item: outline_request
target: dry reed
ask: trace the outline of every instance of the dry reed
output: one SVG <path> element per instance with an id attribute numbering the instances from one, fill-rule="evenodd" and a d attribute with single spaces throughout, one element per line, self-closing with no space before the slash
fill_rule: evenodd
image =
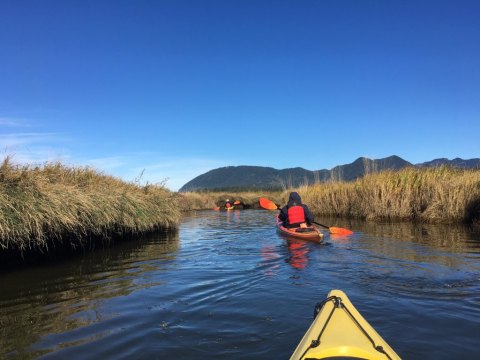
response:
<path id="1" fill-rule="evenodd" d="M 67 243 L 74 248 L 88 239 L 108 239 L 113 235 L 137 234 L 164 228 L 176 227 L 182 211 L 211 209 L 226 199 L 239 200 L 248 208 L 259 208 L 258 199 L 263 196 L 269 198 L 279 205 L 285 204 L 290 191 L 297 190 L 316 215 L 338 216 L 374 220 L 419 220 L 431 222 L 465 222 L 478 223 L 480 219 L 480 170 L 463 170 L 445 167 L 420 169 L 414 168 L 370 174 L 353 182 L 331 182 L 305 186 L 295 189 L 286 189 L 282 192 L 210 192 L 172 193 L 160 185 L 140 185 L 125 182 L 87 167 L 68 167 L 60 163 L 49 163 L 41 166 L 15 165 L 7 156 L 0 166 L 0 249 L 45 249 L 52 245 Z"/>
<path id="2" fill-rule="evenodd" d="M 400 171 L 386 171 L 374 174 L 370 174 L 353 182 L 333 182 L 303 187 L 297 190 L 302 196 L 305 203 L 309 204 L 313 212 L 320 215 L 329 215 L 376 220 L 419 220 L 429 222 L 473 222 L 480 218 L 480 170 L 468 170 L 445 167 L 436 168 L 407 168 Z"/>
<path id="3" fill-rule="evenodd" d="M 125 182 L 113 177 L 105 175 L 91 168 L 68 167 L 60 163 L 48 163 L 42 166 L 18 165 L 12 164 L 11 159 L 6 157 L 0 167 L 0 249 L 45 249 L 49 246 L 67 242 L 74 247 L 80 245 L 87 239 L 107 239 L 114 235 L 134 234 L 151 231 L 161 228 L 175 227 L 180 217 L 176 196 L 162 186 L 151 185 L 141 186 Z"/>

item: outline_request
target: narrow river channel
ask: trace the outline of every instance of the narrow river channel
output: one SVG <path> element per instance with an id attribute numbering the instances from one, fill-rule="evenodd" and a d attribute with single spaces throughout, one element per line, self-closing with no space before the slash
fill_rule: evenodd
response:
<path id="1" fill-rule="evenodd" d="M 0 358 L 11 359 L 227 359 L 288 359 L 311 322 L 314 305 L 325 298 L 330 289 L 342 289 L 362 314 L 403 359 L 480 359 L 480 236 L 461 226 L 444 226 L 401 224 L 378 224 L 319 218 L 322 223 L 350 228 L 356 232 L 350 237 L 334 238 L 325 233 L 324 244 L 299 241 L 288 241 L 275 232 L 275 213 L 259 210 L 226 212 L 207 211 L 185 216 L 177 234 L 160 234 L 137 241 L 125 241 L 111 247 L 52 264 L 0 273 Z"/>

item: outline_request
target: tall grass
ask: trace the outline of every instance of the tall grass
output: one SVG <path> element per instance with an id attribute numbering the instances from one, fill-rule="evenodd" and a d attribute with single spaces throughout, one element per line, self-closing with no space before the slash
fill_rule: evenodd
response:
<path id="1" fill-rule="evenodd" d="M 302 187 L 298 189 L 304 200 L 316 214 L 361 218 L 372 220 L 418 220 L 430 222 L 470 222 L 477 221 L 480 217 L 480 170 L 466 170 L 446 167 L 436 168 L 407 168 L 400 171 L 385 171 L 380 173 L 370 174 L 353 182 L 333 182 Z"/>
<path id="2" fill-rule="evenodd" d="M 448 167 L 426 168 L 411 168 L 395 171 L 386 171 L 378 173 L 371 173 L 353 182 L 334 181 L 302 186 L 298 188 L 290 188 L 275 192 L 246 192 L 231 194 L 223 192 L 180 193 L 182 210 L 212 209 L 217 203 L 227 198 L 242 199 L 249 207 L 258 208 L 258 200 L 261 195 L 271 199 L 279 206 L 286 204 L 290 191 L 297 191 L 302 197 L 304 203 L 308 204 L 313 213 L 317 215 L 334 216 L 382 221 L 387 220 L 392 221 L 396 220 L 407 221 L 419 220 L 424 222 L 449 223 L 461 222 L 472 223 L 480 223 L 480 170 L 467 170 Z"/>
<path id="3" fill-rule="evenodd" d="M 269 198 L 279 205 L 286 204 L 290 190 L 298 191 L 302 197 L 316 215 L 337 216 L 375 220 L 419 220 L 431 222 L 480 222 L 480 170 L 463 170 L 445 167 L 418 169 L 414 168 L 370 174 L 353 182 L 332 182 L 303 186 L 297 189 L 287 189 L 275 192 L 247 191 L 235 193 L 222 192 L 172 193 L 160 185 L 141 186 L 114 178 L 87 167 L 69 167 L 59 163 L 49 163 L 41 166 L 15 165 L 7 156 L 0 166 L 0 250 L 46 249 L 50 246 L 65 245 L 76 247 L 88 241 L 153 231 L 162 228 L 175 228 L 183 211 L 212 209 L 226 199 L 239 200 L 249 208 L 259 208 L 258 199 L 262 196 Z"/>
<path id="4" fill-rule="evenodd" d="M 12 164 L 10 157 L 6 157 L 0 167 L 0 249 L 44 249 L 50 246 L 67 242 L 74 247 L 80 245 L 88 239 L 107 239 L 116 234 L 123 235 L 153 231 L 159 228 L 168 228 L 175 227 L 181 216 L 175 194 L 160 186 L 151 185 L 141 186 L 125 182 L 87 167 L 69 167 L 59 163 L 49 163 L 41 166 L 19 165 Z"/>

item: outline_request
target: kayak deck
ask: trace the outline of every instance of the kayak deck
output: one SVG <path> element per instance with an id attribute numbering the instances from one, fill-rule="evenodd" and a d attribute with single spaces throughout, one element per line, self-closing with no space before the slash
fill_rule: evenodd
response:
<path id="1" fill-rule="evenodd" d="M 331 290 L 323 304 L 320 311 L 290 358 L 291 360 L 308 359 L 324 359 L 336 357 L 343 357 L 378 360 L 391 359 L 401 359 L 396 353 L 362 316 L 355 308 L 348 298 L 345 293 L 340 290 Z"/>
<path id="2" fill-rule="evenodd" d="M 321 241 L 324 235 L 314 226 L 309 226 L 305 228 L 288 228 L 283 226 L 283 222 L 279 220 L 277 215 L 277 220 L 276 224 L 278 232 L 284 235 L 295 237 L 295 238 L 313 241 Z"/>

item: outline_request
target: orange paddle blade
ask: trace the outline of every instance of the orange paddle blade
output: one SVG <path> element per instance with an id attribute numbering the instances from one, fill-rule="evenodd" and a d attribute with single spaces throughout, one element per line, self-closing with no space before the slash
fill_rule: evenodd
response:
<path id="1" fill-rule="evenodd" d="M 218 207 L 214 207 L 214 211 L 218 211 L 221 209 Z"/>
<path id="2" fill-rule="evenodd" d="M 353 234 L 353 231 L 344 228 L 334 227 L 329 227 L 329 230 L 331 234 L 344 235 L 348 235 Z"/>
<path id="3" fill-rule="evenodd" d="M 277 210 L 278 208 L 276 204 L 270 200 L 262 197 L 260 197 L 259 202 L 261 207 L 268 210 Z"/>
<path id="4" fill-rule="evenodd" d="M 234 202 L 234 205 L 238 205 L 242 203 L 240 202 L 242 201 L 238 200 Z"/>

